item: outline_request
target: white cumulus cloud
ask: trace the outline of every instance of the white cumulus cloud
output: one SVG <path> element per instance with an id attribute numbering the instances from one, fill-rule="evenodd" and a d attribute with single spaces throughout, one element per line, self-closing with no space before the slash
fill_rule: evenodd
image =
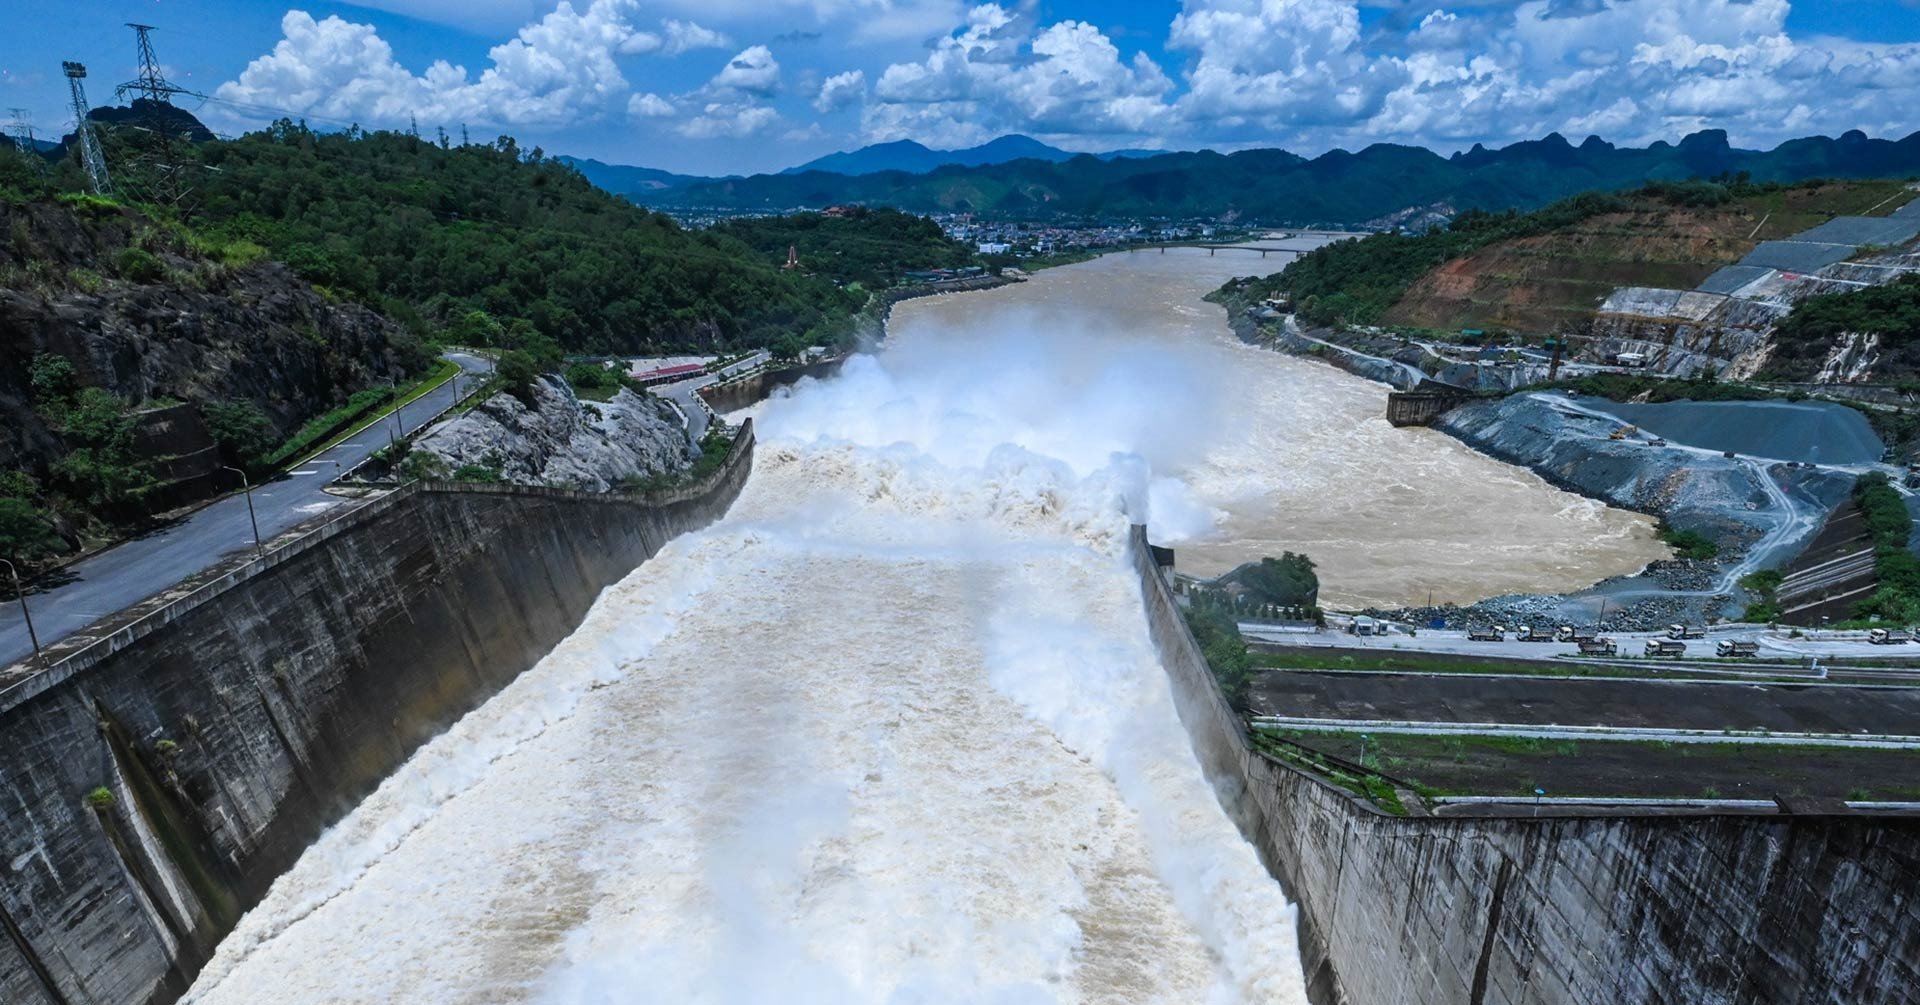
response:
<path id="1" fill-rule="evenodd" d="M 412 116 L 428 122 L 468 122 L 510 125 L 559 125 L 601 116 L 618 107 L 630 89 L 615 57 L 659 48 L 659 37 L 634 29 L 627 19 L 637 6 L 634 0 L 595 0 L 582 11 L 563 0 L 549 13 L 488 52 L 491 65 L 474 77 L 464 68 L 439 59 L 417 76 L 397 61 L 389 44 L 369 25 L 350 22 L 334 14 L 318 20 L 303 10 L 289 10 L 281 20 L 282 37 L 271 53 L 254 59 L 235 80 L 220 85 L 215 96 L 227 102 L 342 120 L 363 120 L 371 125 L 404 123 Z"/>
<path id="2" fill-rule="evenodd" d="M 729 36 L 721 32 L 704 27 L 692 21 L 670 19 L 663 22 L 665 34 L 665 52 L 670 56 L 698 49 L 730 47 L 733 43 Z"/>
<path id="3" fill-rule="evenodd" d="M 824 114 L 847 106 L 857 101 L 864 95 L 866 88 L 865 73 L 860 70 L 851 70 L 828 77 L 822 84 L 813 104 L 814 109 Z"/>

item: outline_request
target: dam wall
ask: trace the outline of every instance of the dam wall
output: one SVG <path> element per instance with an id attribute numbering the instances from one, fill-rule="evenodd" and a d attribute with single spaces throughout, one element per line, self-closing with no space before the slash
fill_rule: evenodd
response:
<path id="1" fill-rule="evenodd" d="M 749 475 L 754 432 L 747 424 L 720 469 L 697 485 L 642 495 L 605 495 L 517 486 L 416 483 L 344 514 L 259 558 L 226 562 L 84 649 L 0 692 L 0 973 L 0 1002 L 16 1005 L 158 1005 L 182 995 L 219 941 L 325 828 L 342 817 L 420 746 L 517 677 L 575 629 L 599 595 L 674 538 L 720 517 Z"/>
<path id="2" fill-rule="evenodd" d="M 1144 539 L 1144 528 L 1135 527 L 1133 554 L 1152 637 L 1172 684 L 1177 709 L 1224 804 L 1297 905 L 1310 998 L 1319 1005 L 1563 1005 L 1794 1003 L 1798 1005 L 1910 1005 L 1920 1001 L 1920 817 L 1754 814 L 1396 817 L 1376 810 L 1326 782 L 1257 753 L 1212 676 Z"/>
<path id="3" fill-rule="evenodd" d="M 838 374 L 847 357 L 843 355 L 804 364 L 760 370 L 741 379 L 699 388 L 696 392 L 714 412 L 723 414 L 747 407 L 767 398 L 778 388 L 796 383 L 805 378 L 825 379 Z"/>

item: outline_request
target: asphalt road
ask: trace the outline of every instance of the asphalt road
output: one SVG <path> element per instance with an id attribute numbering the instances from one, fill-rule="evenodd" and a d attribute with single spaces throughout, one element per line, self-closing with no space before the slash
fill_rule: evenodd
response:
<path id="1" fill-rule="evenodd" d="M 210 566 L 231 553 L 253 546 L 246 497 L 236 494 L 199 509 L 183 519 L 74 564 L 56 575 L 66 581 L 27 596 L 32 618 L 42 646 L 52 644 L 102 618 L 149 597 Z M 391 415 L 333 447 L 280 478 L 256 487 L 252 494 L 261 536 L 267 539 L 329 509 L 351 502 L 323 491 L 327 484 L 400 434 L 413 431 L 456 399 L 452 380 L 404 406 L 399 421 Z M 18 603 L 9 601 L 0 610 L 0 666 L 11 665 L 32 653 L 31 645 Z M 466 375 L 487 372 L 489 361 L 460 352 L 447 356 L 462 368 L 461 390 L 473 387 Z"/>
<path id="2" fill-rule="evenodd" d="M 688 433 L 693 443 L 698 444 L 703 440 L 711 417 L 711 412 L 697 394 L 697 390 L 767 363 L 771 358 L 769 352 L 759 351 L 715 373 L 652 388 L 654 392 L 679 404 L 688 421 Z"/>

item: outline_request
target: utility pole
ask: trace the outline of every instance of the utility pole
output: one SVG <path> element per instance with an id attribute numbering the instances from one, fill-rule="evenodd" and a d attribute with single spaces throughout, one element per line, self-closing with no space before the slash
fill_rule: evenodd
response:
<path id="1" fill-rule="evenodd" d="M 133 97 L 132 104 L 143 113 L 141 117 L 155 147 L 148 156 L 158 176 L 155 194 L 157 201 L 173 204 L 184 202 L 192 192 L 185 179 L 185 166 L 176 157 L 172 98 L 176 95 L 201 96 L 171 82 L 163 74 L 150 37 L 153 26 L 129 22 L 127 26 L 135 30 L 139 71 L 135 78 L 115 87 L 116 99 L 124 100 Z"/>
<path id="2" fill-rule="evenodd" d="M 63 61 L 63 70 L 70 82 L 71 97 L 76 116 L 76 132 L 81 150 L 81 159 L 94 195 L 111 196 L 113 191 L 103 154 L 89 118 L 89 107 L 82 82 L 87 75 L 85 64 L 72 61 Z"/>
<path id="3" fill-rule="evenodd" d="M 34 653 L 35 661 L 41 669 L 45 669 L 45 660 L 30 615 L 26 599 L 26 594 L 16 568 L 10 560 L 0 559 L 0 564 L 5 564 L 9 571 Z"/>
<path id="4" fill-rule="evenodd" d="M 232 471 L 240 476 L 243 483 L 243 488 L 249 515 L 257 556 L 264 557 L 264 549 L 251 496 L 251 488 L 250 481 L 244 471 L 236 467 L 222 465 L 222 469 Z"/>

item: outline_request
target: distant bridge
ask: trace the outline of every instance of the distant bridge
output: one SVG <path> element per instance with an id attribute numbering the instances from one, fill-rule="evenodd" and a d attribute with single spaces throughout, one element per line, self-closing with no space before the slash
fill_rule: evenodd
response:
<path id="1" fill-rule="evenodd" d="M 1301 254 L 1310 249 L 1282 246 L 1250 244 L 1236 244 L 1188 241 L 1184 242 L 1165 242 L 1128 246 L 1128 253 L 1157 249 L 1163 255 L 1168 248 L 1205 248 L 1211 257 L 1219 250 L 1247 252 L 1257 252 L 1263 259 L 1270 253 Z M 1285 233 L 1281 239 L 1286 240 L 1302 237 L 1322 237 L 1336 239 L 1356 238 L 1366 235 L 1350 232 L 1328 231 L 1294 231 Z"/>

